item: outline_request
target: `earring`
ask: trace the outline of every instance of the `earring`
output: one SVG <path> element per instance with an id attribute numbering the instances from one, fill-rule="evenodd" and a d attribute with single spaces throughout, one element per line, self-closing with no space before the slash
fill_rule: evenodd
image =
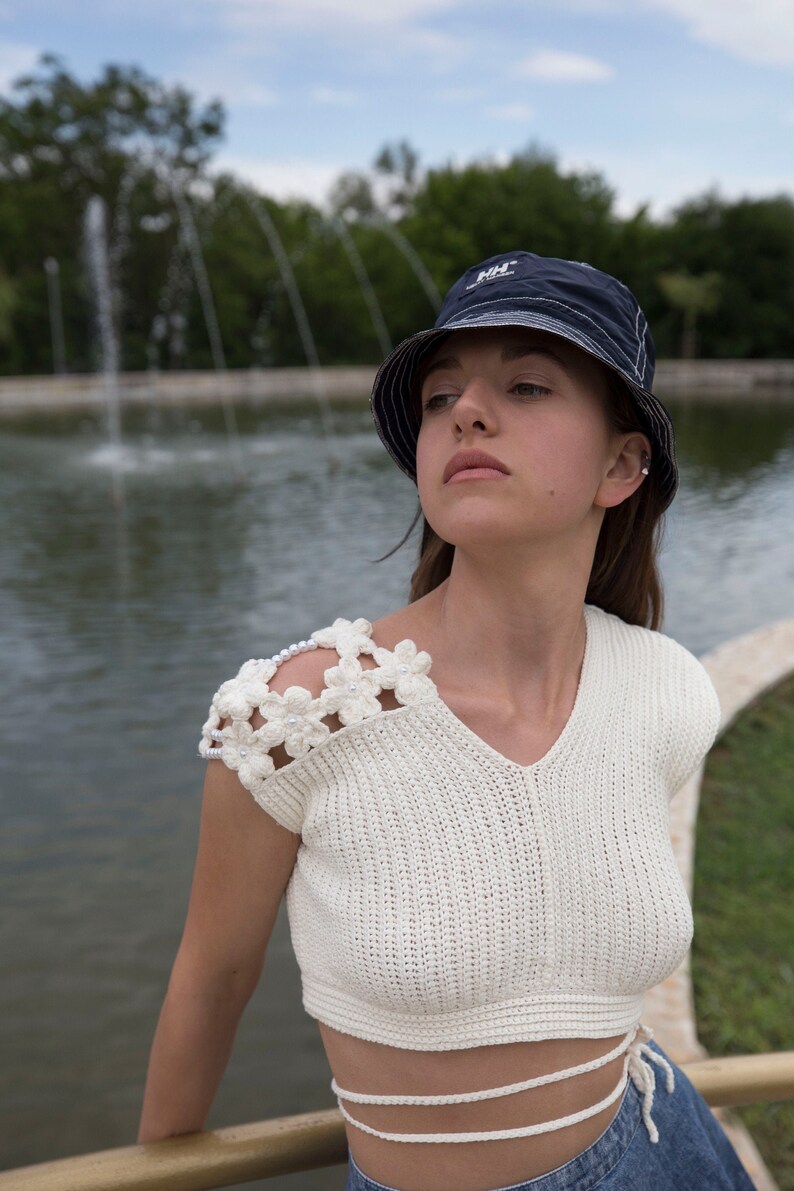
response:
<path id="1" fill-rule="evenodd" d="M 641 456 L 641 460 L 646 464 L 641 469 L 642 474 L 647 476 L 649 474 L 649 470 L 650 458 L 646 452 L 642 450 Z"/>

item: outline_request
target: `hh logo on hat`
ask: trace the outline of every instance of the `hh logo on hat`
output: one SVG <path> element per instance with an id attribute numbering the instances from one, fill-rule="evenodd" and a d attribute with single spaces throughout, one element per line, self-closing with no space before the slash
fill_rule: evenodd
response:
<path id="1" fill-rule="evenodd" d="M 470 290 L 485 282 L 500 277 L 506 277 L 515 275 L 515 270 L 509 268 L 519 262 L 516 260 L 509 260 L 500 264 L 494 265 L 487 269 L 480 271 L 475 282 L 466 286 L 466 290 Z"/>

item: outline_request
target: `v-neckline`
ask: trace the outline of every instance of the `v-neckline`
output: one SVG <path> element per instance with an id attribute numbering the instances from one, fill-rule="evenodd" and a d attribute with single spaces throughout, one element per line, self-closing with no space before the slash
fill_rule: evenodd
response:
<path id="1" fill-rule="evenodd" d="M 432 684 L 433 691 L 432 698 L 438 705 L 442 712 L 458 730 L 470 738 L 480 750 L 496 759 L 503 765 L 522 774 L 529 774 L 547 764 L 564 746 L 582 714 L 591 681 L 591 676 L 596 648 L 594 627 L 598 608 L 584 603 L 583 608 L 585 627 L 585 643 L 582 663 L 576 695 L 572 709 L 560 733 L 543 756 L 528 765 L 523 765 L 508 757 L 486 741 L 456 715 L 441 696 L 432 677 L 432 658 L 426 676 Z"/>

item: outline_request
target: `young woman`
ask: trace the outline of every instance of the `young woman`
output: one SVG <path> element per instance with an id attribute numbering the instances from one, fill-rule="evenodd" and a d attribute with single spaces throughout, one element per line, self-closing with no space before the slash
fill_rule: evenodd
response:
<path id="1" fill-rule="evenodd" d="M 371 403 L 378 433 L 398 466 L 417 483 L 425 529 L 408 605 L 371 624 L 356 609 L 269 659 L 252 659 L 216 693 L 199 751 L 209 759 L 196 870 L 188 917 L 154 1041 L 140 1132 L 141 1141 L 202 1128 L 225 1066 L 240 1016 L 258 980 L 280 898 L 285 894 L 307 1012 L 317 1019 L 349 1135 L 348 1191 L 638 1190 L 743 1191 L 753 1186 L 707 1104 L 640 1023 L 644 993 L 676 969 L 690 948 L 693 917 L 668 838 L 668 801 L 704 758 L 718 727 L 720 706 L 706 672 L 689 651 L 660 633 L 661 595 L 655 559 L 660 518 L 678 486 L 672 424 L 652 392 L 653 344 L 640 308 L 625 285 L 588 265 L 514 251 L 469 269 L 449 292 L 434 329 L 412 336 L 391 353 L 378 373 Z"/>

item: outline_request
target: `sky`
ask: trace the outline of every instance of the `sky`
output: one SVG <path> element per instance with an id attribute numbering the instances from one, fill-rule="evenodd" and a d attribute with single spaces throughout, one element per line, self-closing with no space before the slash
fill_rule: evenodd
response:
<path id="1" fill-rule="evenodd" d="M 163 83 L 184 85 L 200 102 L 221 99 L 227 114 L 224 140 L 213 157 L 212 170 L 229 170 L 278 198 L 300 195 L 322 204 L 341 171 L 368 169 L 384 143 L 408 139 L 425 168 L 486 158 L 501 161 L 532 144 L 556 155 L 561 170 L 596 170 L 613 187 L 617 212 L 628 216 L 644 203 L 660 219 L 681 202 L 715 187 L 724 198 L 794 194 L 794 0 L 471 0 L 198 0 L 168 4 L 153 0 L 0 0 L 0 94 L 9 95 L 13 79 L 34 67 L 42 52 L 56 53 L 82 82 L 96 79 L 106 64 L 136 65 Z"/>

